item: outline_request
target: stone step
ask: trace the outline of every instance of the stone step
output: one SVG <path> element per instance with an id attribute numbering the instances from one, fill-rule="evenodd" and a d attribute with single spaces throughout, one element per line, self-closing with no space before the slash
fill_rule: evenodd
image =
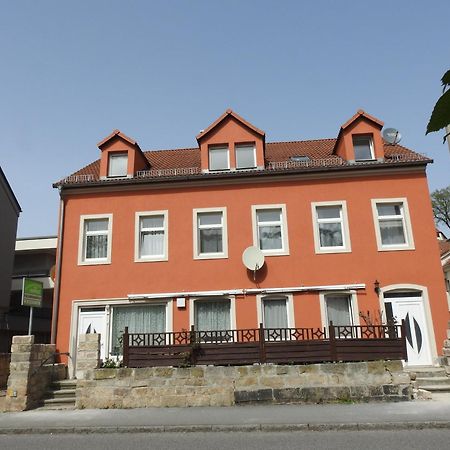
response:
<path id="1" fill-rule="evenodd" d="M 75 405 L 75 399 L 71 397 L 60 397 L 58 398 L 52 398 L 44 399 L 43 404 L 44 406 L 48 406 L 53 405 L 53 406 L 62 405 L 66 405 L 70 404 L 71 405 Z"/>
<path id="2" fill-rule="evenodd" d="M 54 381 L 52 384 L 52 387 L 57 390 L 68 389 L 76 389 L 77 380 L 62 380 L 58 381 Z"/>
<path id="3" fill-rule="evenodd" d="M 432 376 L 434 377 L 417 377 L 416 381 L 421 388 L 423 384 L 424 385 L 437 385 L 435 386 L 442 385 L 446 385 L 450 386 L 450 378 L 446 376 L 440 377 L 436 377 Z"/>
<path id="4" fill-rule="evenodd" d="M 71 398 L 75 398 L 76 393 L 76 389 L 64 389 L 62 390 L 58 390 L 48 391 L 47 396 L 47 398 L 59 398 L 64 397 Z"/>
<path id="5" fill-rule="evenodd" d="M 421 378 L 436 377 L 444 377 L 446 376 L 446 372 L 444 368 L 440 367 L 429 367 L 425 368 L 409 368 L 405 371 L 410 372 L 412 372 L 416 374 L 417 379 Z"/>
<path id="6" fill-rule="evenodd" d="M 50 405 L 45 405 L 38 408 L 36 409 L 40 411 L 43 410 L 74 410 L 75 408 L 75 404 L 54 404 Z"/>
<path id="7" fill-rule="evenodd" d="M 446 385 L 421 385 L 420 388 L 421 389 L 431 392 L 449 392 L 450 394 L 450 384 Z"/>

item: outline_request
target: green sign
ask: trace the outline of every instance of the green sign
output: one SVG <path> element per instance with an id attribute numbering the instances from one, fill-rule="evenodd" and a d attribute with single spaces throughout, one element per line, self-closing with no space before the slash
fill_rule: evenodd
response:
<path id="1" fill-rule="evenodd" d="M 23 280 L 22 301 L 22 305 L 32 307 L 42 307 L 43 291 L 43 283 L 32 279 L 24 278 Z"/>

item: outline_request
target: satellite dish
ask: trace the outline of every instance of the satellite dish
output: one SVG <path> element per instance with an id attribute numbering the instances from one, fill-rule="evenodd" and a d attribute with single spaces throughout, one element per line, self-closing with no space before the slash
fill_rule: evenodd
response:
<path id="1" fill-rule="evenodd" d="M 382 133 L 384 141 L 392 145 L 398 144 L 400 141 L 402 136 L 398 130 L 394 128 L 386 128 Z"/>
<path id="2" fill-rule="evenodd" d="M 243 264 L 250 270 L 256 272 L 257 270 L 261 269 L 264 264 L 264 256 L 259 248 L 255 246 L 250 246 L 244 250 L 242 257 Z"/>

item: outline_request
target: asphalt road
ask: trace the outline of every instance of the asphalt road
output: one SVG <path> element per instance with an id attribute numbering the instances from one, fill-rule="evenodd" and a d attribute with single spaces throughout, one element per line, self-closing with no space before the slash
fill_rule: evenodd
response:
<path id="1" fill-rule="evenodd" d="M 48 450 L 78 450 L 82 448 L 94 450 L 129 450 L 151 449 L 158 450 L 208 450 L 212 449 L 229 450 L 233 449 L 258 450 L 274 449 L 337 450 L 381 450 L 441 450 L 449 448 L 450 436 L 450 429 L 436 430 L 367 431 L 285 432 L 235 432 L 225 433 L 219 432 L 197 433 L 154 433 L 90 434 L 30 435 L 6 435 L 0 436 L 0 449 L 17 450 L 43 449 Z"/>

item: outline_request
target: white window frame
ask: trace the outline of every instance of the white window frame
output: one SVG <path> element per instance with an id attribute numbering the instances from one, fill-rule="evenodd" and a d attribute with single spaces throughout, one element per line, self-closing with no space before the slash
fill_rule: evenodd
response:
<path id="1" fill-rule="evenodd" d="M 356 134 L 352 135 L 352 142 L 354 154 L 355 162 L 366 161 L 371 161 L 375 160 L 374 147 L 373 140 L 373 136 L 369 134 Z M 371 156 L 370 158 L 366 158 L 358 159 L 356 157 L 355 149 L 354 140 L 363 139 L 363 138 L 369 140 L 369 144 Z"/>
<path id="2" fill-rule="evenodd" d="M 107 334 L 108 338 L 107 343 L 107 348 L 105 345 L 106 353 L 111 356 L 112 348 L 112 336 L 114 316 L 114 308 L 121 307 L 119 308 L 124 308 L 136 306 L 165 306 L 165 331 L 162 333 L 168 333 L 173 332 L 173 299 L 159 299 L 155 301 L 116 303 L 109 303 L 107 310 Z"/>
<path id="3" fill-rule="evenodd" d="M 228 258 L 228 244 L 227 221 L 227 207 L 214 207 L 212 208 L 201 208 L 193 209 L 193 254 L 194 259 L 219 259 Z M 202 213 L 222 213 L 222 252 L 218 253 L 199 253 L 199 246 L 200 242 L 199 238 L 198 215 Z M 218 226 L 214 226 L 214 228 L 219 228 Z"/>
<path id="4" fill-rule="evenodd" d="M 169 244 L 168 235 L 168 210 L 162 210 L 158 211 L 144 211 L 135 213 L 135 253 L 134 262 L 145 262 L 168 261 L 168 242 Z M 153 216 L 164 216 L 164 225 L 162 228 L 164 232 L 164 255 L 145 256 L 141 257 L 140 254 L 140 234 L 141 230 L 140 226 L 141 218 L 146 217 L 150 217 Z"/>
<path id="5" fill-rule="evenodd" d="M 251 205 L 252 213 L 252 221 L 253 241 L 253 245 L 259 248 L 259 229 L 257 221 L 257 212 L 261 210 L 276 209 L 281 209 L 281 225 L 282 247 L 281 249 L 267 250 L 261 250 L 264 255 L 269 256 L 280 256 L 289 255 L 289 247 L 288 230 L 287 219 L 286 204 L 267 204 L 263 205 Z"/>
<path id="6" fill-rule="evenodd" d="M 127 151 L 114 151 L 108 153 L 108 157 L 107 178 L 124 178 L 128 177 L 128 170 L 129 156 Z M 111 158 L 118 157 L 120 156 L 126 156 L 126 160 L 127 162 L 126 166 L 125 173 L 120 175 L 111 175 L 110 172 L 110 168 Z"/>
<path id="7" fill-rule="evenodd" d="M 236 144 L 235 147 L 235 152 L 236 170 L 249 170 L 254 169 L 257 167 L 256 156 L 256 145 L 253 143 L 246 144 L 242 143 L 240 144 Z M 239 148 L 243 148 L 241 147 L 252 147 L 253 149 L 253 157 L 254 165 L 250 167 L 239 167 L 237 161 L 238 160 L 237 155 Z"/>
<path id="8" fill-rule="evenodd" d="M 189 319 L 190 329 L 194 325 L 195 327 L 195 302 L 198 301 L 205 301 L 205 302 L 209 300 L 213 301 L 228 300 L 230 301 L 230 329 L 235 330 L 236 328 L 236 299 L 234 295 L 222 295 L 220 296 L 197 297 L 193 297 L 189 299 L 190 304 L 189 305 Z"/>
<path id="9" fill-rule="evenodd" d="M 378 199 L 371 199 L 372 211 L 378 251 L 414 250 L 415 249 L 412 229 L 408 204 L 407 198 L 380 198 Z M 377 204 L 384 204 L 382 203 L 397 204 L 401 204 L 403 229 L 405 238 L 405 244 L 401 244 L 383 245 L 382 243 L 378 212 L 377 208 Z M 383 218 L 390 217 L 397 220 L 400 216 L 383 216 Z"/>
<path id="10" fill-rule="evenodd" d="M 348 220 L 347 205 L 345 199 L 340 201 L 312 202 L 311 204 L 313 227 L 315 250 L 315 254 L 340 253 L 347 253 L 351 252 L 351 245 Z M 325 247 L 320 246 L 320 236 L 319 223 L 336 223 L 338 222 L 341 224 L 341 230 L 343 242 L 343 246 Z M 319 219 L 317 213 L 317 207 L 326 207 L 328 206 L 340 206 L 341 210 L 340 219 Z"/>
<path id="11" fill-rule="evenodd" d="M 295 328 L 295 318 L 294 309 L 293 294 L 286 294 L 260 294 L 256 296 L 257 311 L 257 315 L 258 327 L 262 323 L 265 328 L 265 323 L 264 312 L 263 307 L 264 301 L 278 300 L 282 298 L 286 298 L 287 316 L 288 328 Z"/>
<path id="12" fill-rule="evenodd" d="M 208 147 L 208 170 L 211 172 L 218 172 L 223 171 L 230 170 L 230 149 L 228 145 L 213 145 Z M 219 150 L 222 149 L 226 149 L 227 151 L 227 166 L 226 168 L 214 169 L 211 168 L 211 157 L 210 152 L 215 150 Z"/>
<path id="13" fill-rule="evenodd" d="M 326 291 L 319 293 L 320 308 L 321 314 L 322 327 L 328 329 L 329 324 L 327 311 L 326 300 L 326 296 L 346 296 L 350 297 L 350 310 L 352 317 L 352 321 L 354 326 L 359 326 L 360 322 L 358 302 L 356 291 Z"/>
<path id="14" fill-rule="evenodd" d="M 112 242 L 112 238 L 113 214 L 95 214 L 93 215 L 81 215 L 80 218 L 79 236 L 78 253 L 78 265 L 92 265 L 111 264 Z M 85 255 L 86 249 L 86 245 L 85 222 L 94 219 L 108 219 L 107 242 L 108 242 L 107 249 L 107 254 L 106 258 L 92 258 L 86 259 Z"/>

